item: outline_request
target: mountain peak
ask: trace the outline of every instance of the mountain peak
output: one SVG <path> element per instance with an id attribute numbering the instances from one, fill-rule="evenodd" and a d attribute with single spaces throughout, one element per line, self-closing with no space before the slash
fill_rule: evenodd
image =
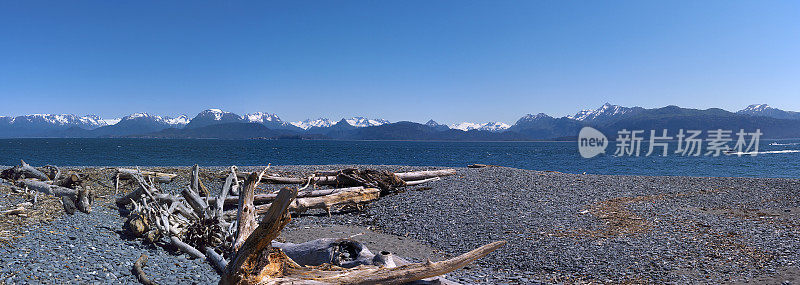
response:
<path id="1" fill-rule="evenodd" d="M 279 122 L 282 120 L 276 115 L 278 114 L 272 114 L 264 112 L 256 112 L 254 113 L 246 114 L 244 115 L 244 119 L 249 122 L 257 123 L 274 122 Z"/>
<path id="2" fill-rule="evenodd" d="M 773 108 L 766 104 L 752 104 L 741 111 L 744 111 L 761 112 L 766 110 L 769 109 L 773 109 Z"/>
<path id="3" fill-rule="evenodd" d="M 205 117 L 209 117 L 213 116 L 214 120 L 218 120 L 216 121 L 222 120 L 222 118 L 226 115 L 231 114 L 233 113 L 222 111 L 224 110 L 218 109 L 207 109 L 197 114 L 196 118 L 201 116 Z"/>
<path id="4" fill-rule="evenodd" d="M 378 126 L 389 123 L 389 121 L 382 119 L 368 119 L 364 117 L 353 117 L 349 119 L 342 119 L 347 121 L 347 123 L 353 126 L 358 127 L 363 127 Z"/>
<path id="5" fill-rule="evenodd" d="M 224 123 L 231 123 L 240 122 L 244 121 L 243 118 L 236 114 L 229 112 L 222 111 L 221 109 L 208 109 L 201 112 L 192 119 L 186 124 L 186 128 L 195 128 Z"/>
<path id="6" fill-rule="evenodd" d="M 800 112 L 786 111 L 780 109 L 774 108 L 766 104 L 753 104 L 746 107 L 746 108 L 736 112 L 738 114 L 776 118 L 777 119 L 794 119 L 792 120 L 800 119 Z"/>
<path id="7" fill-rule="evenodd" d="M 456 129 L 464 131 L 477 130 L 496 132 L 502 131 L 508 129 L 510 125 L 500 122 L 475 123 L 469 122 L 464 122 L 453 124 L 449 126 L 452 129 Z"/>
<path id="8" fill-rule="evenodd" d="M 311 119 L 307 119 L 303 121 L 292 122 L 291 124 L 297 127 L 302 129 L 307 130 L 313 127 L 322 128 L 329 127 L 333 125 L 334 123 L 330 120 L 326 118 L 318 118 L 313 120 Z"/>
<path id="9" fill-rule="evenodd" d="M 539 113 L 534 115 L 532 114 L 528 114 L 522 117 L 522 119 L 527 120 L 535 120 L 548 118 L 552 118 L 552 117 L 544 113 Z"/>
<path id="10" fill-rule="evenodd" d="M 642 108 L 636 107 L 631 108 L 618 105 L 614 105 L 610 103 L 606 102 L 600 107 L 594 110 L 590 109 L 585 109 L 578 112 L 573 116 L 567 116 L 567 118 L 579 121 L 591 122 L 598 121 L 605 121 L 618 118 L 621 116 L 633 114 L 642 110 Z"/>
<path id="11" fill-rule="evenodd" d="M 140 112 L 142 113 L 133 113 L 129 115 L 122 118 L 121 120 L 131 120 L 141 118 L 160 118 L 160 116 L 157 116 L 151 115 L 145 112 Z"/>

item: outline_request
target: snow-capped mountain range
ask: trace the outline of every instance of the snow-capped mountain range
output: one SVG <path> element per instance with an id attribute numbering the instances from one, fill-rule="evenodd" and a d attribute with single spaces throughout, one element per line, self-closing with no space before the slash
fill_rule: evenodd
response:
<path id="1" fill-rule="evenodd" d="M 0 122 L 11 125 L 15 125 L 19 126 L 24 125 L 29 125 L 47 127 L 79 127 L 91 129 L 107 125 L 107 123 L 99 117 L 95 115 L 78 116 L 71 114 L 32 114 L 30 115 L 18 116 L 16 117 L 0 116 Z"/>
<path id="2" fill-rule="evenodd" d="M 505 123 L 501 122 L 474 123 L 468 122 L 463 122 L 461 123 L 452 124 L 448 127 L 451 129 L 456 129 L 464 131 L 477 130 L 487 131 L 494 132 L 500 132 L 505 130 L 511 127 L 511 126 Z"/>
<path id="3" fill-rule="evenodd" d="M 307 130 L 314 127 L 319 128 L 325 128 L 330 127 L 336 123 L 326 118 L 319 118 L 314 120 L 308 119 L 303 121 L 291 122 L 291 124 L 295 126 L 304 130 Z"/>
<path id="4" fill-rule="evenodd" d="M 210 109 L 202 111 L 192 118 L 186 115 L 179 115 L 174 117 L 153 115 L 146 113 L 135 113 L 121 118 L 103 119 L 95 115 L 78 116 L 71 114 L 35 114 L 12 117 L 0 115 L 0 137 L 74 136 L 81 137 L 123 136 L 147 134 L 169 129 L 181 130 L 196 129 L 223 124 L 248 123 L 261 125 L 270 130 L 275 130 L 282 134 L 311 134 L 331 137 L 354 138 L 358 137 L 346 137 L 351 130 L 380 126 L 389 124 L 393 125 L 397 124 L 409 127 L 414 124 L 426 127 L 436 132 L 444 132 L 450 130 L 469 132 L 469 138 L 484 137 L 472 130 L 497 134 L 513 132 L 525 134 L 530 137 L 562 137 L 571 135 L 576 129 L 586 125 L 602 126 L 622 121 L 633 121 L 640 120 L 642 116 L 651 118 L 655 115 L 672 114 L 695 114 L 700 111 L 710 115 L 766 117 L 785 120 L 800 120 L 800 112 L 785 111 L 771 107 L 765 104 L 755 104 L 735 113 L 728 112 L 720 109 L 699 110 L 682 108 L 671 106 L 655 109 L 646 109 L 639 107 L 625 107 L 606 103 L 598 108 L 579 111 L 574 115 L 557 118 L 542 113 L 525 115 L 512 125 L 501 122 L 488 122 L 482 123 L 466 122 L 444 125 L 431 120 L 424 124 L 407 122 L 392 124 L 388 120 L 362 117 L 344 118 L 336 121 L 325 118 L 312 119 L 290 122 L 283 121 L 276 113 L 257 112 L 240 115 L 218 109 Z M 500 139 L 514 139 L 510 135 Z M 382 128 L 381 133 L 391 129 Z"/>
<path id="5" fill-rule="evenodd" d="M 319 118 L 317 119 L 309 119 L 302 121 L 291 122 L 291 124 L 303 130 L 307 130 L 311 128 L 324 128 L 331 127 L 340 121 L 335 121 L 325 118 Z M 343 119 L 350 125 L 356 127 L 365 127 L 378 126 L 390 123 L 389 121 L 382 119 L 369 119 L 362 117 L 353 117 Z"/>
<path id="6" fill-rule="evenodd" d="M 584 122 L 597 122 L 610 120 L 624 116 L 633 115 L 645 109 L 638 107 L 625 107 L 617 105 L 613 105 L 609 103 L 607 103 L 596 109 L 588 109 L 582 110 L 572 116 L 567 116 L 567 118 Z"/>
<path id="7" fill-rule="evenodd" d="M 177 128 L 181 128 L 188 124 L 190 118 L 186 115 L 180 115 L 176 117 L 161 116 L 153 115 L 146 113 L 135 113 L 119 119 L 101 120 L 109 126 L 118 124 L 121 122 L 133 121 L 137 120 L 144 121 L 151 121 L 160 124 L 168 125 L 168 126 Z"/>
<path id="8" fill-rule="evenodd" d="M 800 112 L 786 111 L 774 108 L 766 104 L 754 104 L 750 105 L 744 109 L 737 112 L 737 114 L 742 114 L 746 115 L 757 116 L 770 117 L 780 119 L 800 119 Z"/>

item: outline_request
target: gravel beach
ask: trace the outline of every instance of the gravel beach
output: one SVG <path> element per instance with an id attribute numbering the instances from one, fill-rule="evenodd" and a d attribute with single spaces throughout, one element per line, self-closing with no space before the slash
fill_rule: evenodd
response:
<path id="1" fill-rule="evenodd" d="M 458 174 L 381 198 L 358 212 L 333 213 L 310 212 L 292 220 L 279 239 L 298 242 L 324 237 L 351 237 L 365 243 L 372 251 L 387 250 L 413 260 L 436 260 L 460 254 L 496 240 L 508 241 L 505 246 L 470 266 L 447 275 L 450 280 L 471 284 L 522 283 L 753 283 L 792 284 L 800 281 L 800 179 L 665 177 L 580 175 L 493 167 L 479 169 L 457 168 Z M 35 223 L 17 231 L 16 237 L 0 246 L 0 283 L 136 283 L 130 272 L 134 260 L 144 252 L 151 258 L 145 270 L 151 279 L 162 284 L 217 283 L 219 277 L 207 262 L 189 259 L 173 249 L 157 247 L 130 238 L 122 230 L 123 219 L 114 206 L 113 189 L 104 189 L 109 196 L 97 200 L 92 214 L 62 215 L 54 220 Z M 298 174 L 346 167 L 341 165 L 328 166 L 272 166 L 275 171 Z M 22 200 L 19 195 L 3 190 L 0 205 L 4 211 Z M 439 169 L 432 167 L 379 166 L 357 166 L 395 171 Z M 187 181 L 179 179 L 164 187 L 182 187 Z M 219 181 L 208 181 L 209 188 L 219 189 Z M 258 167 L 241 167 L 240 170 L 254 170 Z"/>

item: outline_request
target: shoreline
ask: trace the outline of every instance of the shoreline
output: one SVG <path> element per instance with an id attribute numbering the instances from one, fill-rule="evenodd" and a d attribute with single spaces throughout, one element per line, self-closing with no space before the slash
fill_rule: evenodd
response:
<path id="1" fill-rule="evenodd" d="M 330 215 L 313 211 L 295 218 L 290 222 L 282 236 L 290 241 L 301 241 L 324 233 L 364 239 L 373 252 L 399 246 L 412 255 L 430 251 L 443 257 L 453 256 L 492 241 L 507 240 L 507 245 L 466 268 L 446 275 L 451 280 L 469 284 L 587 282 L 615 283 L 636 281 L 662 283 L 710 282 L 721 283 L 781 281 L 799 277 L 790 270 L 800 259 L 800 180 L 785 178 L 647 176 L 572 174 L 498 167 L 480 169 L 456 168 L 457 175 L 384 197 L 367 205 L 362 211 L 340 212 Z M 113 197 L 97 200 L 96 211 L 89 215 L 59 216 L 55 221 L 38 224 L 26 234 L 0 250 L 2 264 L 14 264 L 0 268 L 0 277 L 23 270 L 32 272 L 63 257 L 97 263 L 87 271 L 110 272 L 120 279 L 90 279 L 82 274 L 79 282 L 102 280 L 136 281 L 122 271 L 141 253 L 148 253 L 153 263 L 147 270 L 152 278 L 163 283 L 188 282 L 215 283 L 216 274 L 207 263 L 182 259 L 181 255 L 134 240 L 125 240 L 120 232 L 122 217 L 107 205 Z M 356 166 L 397 172 L 441 168 L 391 165 L 294 165 L 271 167 L 276 171 L 289 174 Z M 91 253 L 102 253 L 122 265 L 105 268 L 102 260 L 89 260 Z M 65 278 L 88 269 L 61 269 L 53 273 Z M 179 189 L 186 181 L 179 179 L 164 188 Z M 209 189 L 218 189 L 220 181 L 208 181 Z M 10 195 L 3 195 L 0 206 L 7 207 Z M 258 166 L 239 167 L 241 171 L 261 170 Z M 204 171 L 222 170 L 215 167 L 203 167 Z M 186 166 L 165 168 L 186 171 Z M 118 227 L 98 228 L 103 223 Z M 75 245 L 82 250 L 69 249 L 68 244 Z M 65 228 L 66 224 L 75 225 L 77 229 Z M 175 260 L 186 266 L 174 266 Z"/>
<path id="2" fill-rule="evenodd" d="M 548 173 L 555 173 L 569 175 L 585 175 L 600 176 L 623 177 L 647 177 L 670 178 L 734 178 L 761 179 L 779 179 L 800 180 L 800 177 L 796 178 L 786 177 L 767 177 L 745 176 L 702 176 L 680 175 L 650 175 L 628 174 L 606 174 L 584 173 L 574 173 L 550 170 L 542 170 L 519 168 L 496 165 L 492 165 L 488 167 Z M 420 169 L 424 168 L 437 169 L 451 168 L 458 169 L 470 169 L 464 166 L 430 165 L 370 164 L 289 164 L 285 165 L 271 164 L 271 167 L 285 167 L 289 168 L 302 167 L 329 167 L 333 168 L 360 167 L 379 167 L 383 168 L 387 167 L 410 168 Z M 61 167 L 71 169 L 100 169 L 129 168 L 133 169 L 140 168 L 143 170 L 156 169 L 181 169 L 190 168 L 194 165 L 91 165 L 58 165 Z M 228 169 L 229 165 L 198 165 L 202 169 L 220 171 Z M 235 165 L 239 168 L 251 171 L 264 168 L 268 165 Z M 14 166 L 12 165 L 0 165 L 0 169 L 6 169 Z"/>

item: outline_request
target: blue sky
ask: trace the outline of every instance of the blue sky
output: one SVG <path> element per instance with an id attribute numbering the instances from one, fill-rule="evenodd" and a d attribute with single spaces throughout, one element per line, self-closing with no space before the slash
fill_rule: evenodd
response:
<path id="1" fill-rule="evenodd" d="M 671 105 L 696 108 L 719 107 L 735 111 L 755 102 L 789 110 L 800 110 L 800 1 L 323 1 L 249 2 L 227 1 L 1 1 L 0 9 L 0 114 L 17 115 L 32 113 L 93 113 L 110 118 L 143 111 L 161 115 L 191 114 L 213 107 L 239 113 L 262 111 L 278 114 L 285 120 L 325 117 L 335 119 L 357 115 L 423 122 L 431 118 L 444 123 L 467 121 L 501 121 L 512 123 L 525 114 L 542 112 L 556 116 L 571 114 L 580 109 L 598 107 L 605 102 L 650 108 Z"/>

